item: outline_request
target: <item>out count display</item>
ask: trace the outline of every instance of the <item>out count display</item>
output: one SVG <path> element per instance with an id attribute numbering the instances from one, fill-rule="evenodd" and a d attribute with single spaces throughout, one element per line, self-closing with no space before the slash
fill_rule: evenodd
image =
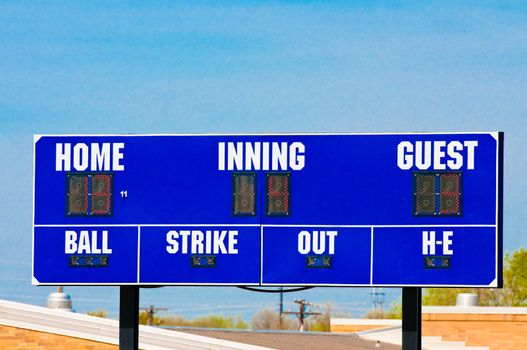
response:
<path id="1" fill-rule="evenodd" d="M 468 132 L 464 133 L 180 135 L 35 135 L 34 143 L 33 285 L 225 285 L 258 286 L 434 286 L 499 287 L 502 282 L 502 242 L 503 134 L 499 132 Z"/>

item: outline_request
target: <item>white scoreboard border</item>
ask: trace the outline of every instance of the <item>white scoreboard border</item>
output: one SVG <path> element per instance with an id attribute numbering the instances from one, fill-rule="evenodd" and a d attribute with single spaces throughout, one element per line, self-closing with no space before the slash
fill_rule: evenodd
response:
<path id="1" fill-rule="evenodd" d="M 227 134 L 223 133 L 189 134 L 35 134 L 33 138 L 33 198 L 32 215 L 33 219 L 32 236 L 32 284 L 42 286 L 66 285 L 83 286 L 110 286 L 125 285 L 152 286 L 156 285 L 165 286 L 301 286 L 334 287 L 459 287 L 498 287 L 498 266 L 500 257 L 499 230 L 500 223 L 499 212 L 499 201 L 502 195 L 499 190 L 503 180 L 500 176 L 500 146 L 500 132 L 394 132 L 390 133 L 243 133 Z M 43 137 L 169 137 L 244 136 L 297 136 L 348 135 L 363 136 L 386 135 L 472 135 L 491 135 L 496 141 L 496 203 L 495 224 L 491 225 L 482 224 L 444 225 L 338 225 L 273 225 L 251 224 L 105 224 L 75 224 L 71 225 L 63 224 L 35 224 L 35 190 L 36 158 L 36 144 Z M 450 284 L 446 285 L 430 284 L 391 284 L 387 285 L 373 284 L 373 232 L 375 227 L 391 227 L 395 228 L 414 227 L 495 227 L 495 279 L 488 285 L 456 285 Z M 140 239 L 141 227 L 172 226 L 189 227 L 193 226 L 212 227 L 242 227 L 246 226 L 261 227 L 260 234 L 260 283 L 150 283 L 140 283 Z M 370 277 L 370 284 L 263 284 L 263 227 L 314 227 L 371 228 Z M 34 276 L 35 255 L 34 248 L 34 227 L 138 227 L 138 243 L 137 282 L 131 283 L 77 283 L 51 282 L 41 283 Z"/>

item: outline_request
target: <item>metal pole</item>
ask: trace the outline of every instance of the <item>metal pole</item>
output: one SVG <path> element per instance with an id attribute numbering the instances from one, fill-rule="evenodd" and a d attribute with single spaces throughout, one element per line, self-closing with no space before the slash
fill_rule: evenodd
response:
<path id="1" fill-rule="evenodd" d="M 421 322 L 422 318 L 421 313 L 421 288 L 409 287 L 404 287 L 402 293 L 403 293 L 402 298 L 402 350 L 421 350 Z"/>
<path id="2" fill-rule="evenodd" d="M 139 320 L 139 287 L 135 286 L 120 286 L 120 298 L 119 321 L 119 350 L 138 350 Z"/>

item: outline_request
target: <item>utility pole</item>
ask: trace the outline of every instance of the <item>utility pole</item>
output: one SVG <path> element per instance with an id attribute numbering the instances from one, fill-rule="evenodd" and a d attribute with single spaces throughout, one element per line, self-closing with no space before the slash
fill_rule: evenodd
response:
<path id="1" fill-rule="evenodd" d="M 151 325 L 150 326 L 154 324 L 154 315 L 159 311 L 165 311 L 169 309 L 167 308 L 156 308 L 152 305 L 149 306 L 151 307 L 145 308 L 140 308 L 141 310 L 145 310 L 148 316 L 147 323 L 147 325 Z"/>
<path id="2" fill-rule="evenodd" d="M 299 311 L 297 312 L 286 311 L 282 313 L 285 314 L 291 314 L 296 315 L 299 321 L 300 327 L 299 331 L 304 331 L 304 322 L 307 317 L 312 316 L 317 316 L 321 314 L 320 312 L 310 312 L 306 311 L 306 306 L 313 306 L 316 304 L 310 303 L 305 301 L 305 299 L 297 299 L 293 301 L 298 304 L 299 304 Z"/>
<path id="3" fill-rule="evenodd" d="M 283 309 L 283 287 L 280 287 L 280 291 L 279 308 L 279 324 L 281 330 L 282 328 L 282 320 L 284 312 Z"/>
<path id="4" fill-rule="evenodd" d="M 373 310 L 378 311 L 382 314 L 385 294 L 386 293 L 382 292 L 382 288 L 372 288 L 372 290 L 371 294 L 372 298 Z"/>

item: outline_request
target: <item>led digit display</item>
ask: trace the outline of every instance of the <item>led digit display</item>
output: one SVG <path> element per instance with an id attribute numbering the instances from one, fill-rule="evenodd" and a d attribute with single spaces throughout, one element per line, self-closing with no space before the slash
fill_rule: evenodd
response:
<path id="1" fill-rule="evenodd" d="M 460 206 L 460 182 L 461 174 L 457 173 L 447 173 L 439 175 L 439 206 L 440 214 L 445 215 L 461 215 Z"/>
<path id="2" fill-rule="evenodd" d="M 99 174 L 91 176 L 91 215 L 111 215 L 112 178 L 111 174 Z"/>
<path id="3" fill-rule="evenodd" d="M 427 173 L 425 174 L 416 173 L 414 176 L 415 177 L 414 182 L 414 215 L 432 215 L 436 212 L 435 191 L 435 175 Z"/>
<path id="4" fill-rule="evenodd" d="M 66 216 L 90 216 L 111 215 L 112 207 L 112 174 L 99 174 L 87 173 L 79 174 L 77 173 L 67 174 L 66 181 L 67 185 L 66 208 Z"/>
<path id="5" fill-rule="evenodd" d="M 414 200 L 414 215 L 419 216 L 439 216 L 452 215 L 457 216 L 461 215 L 461 199 L 462 195 L 461 186 L 461 173 L 447 172 L 441 172 L 431 173 L 427 172 L 423 173 L 416 172 L 414 175 L 414 190 L 413 194 Z"/>
<path id="6" fill-rule="evenodd" d="M 256 173 L 233 173 L 233 214 L 236 216 L 252 216 L 256 215 Z"/>
<path id="7" fill-rule="evenodd" d="M 266 214 L 269 216 L 286 216 L 290 215 L 290 173 L 277 173 L 275 174 L 267 174 L 267 179 L 266 208 Z"/>
<path id="8" fill-rule="evenodd" d="M 88 215 L 88 179 L 87 175 L 73 175 L 71 174 L 67 176 L 67 215 L 71 216 L 76 215 Z"/>

